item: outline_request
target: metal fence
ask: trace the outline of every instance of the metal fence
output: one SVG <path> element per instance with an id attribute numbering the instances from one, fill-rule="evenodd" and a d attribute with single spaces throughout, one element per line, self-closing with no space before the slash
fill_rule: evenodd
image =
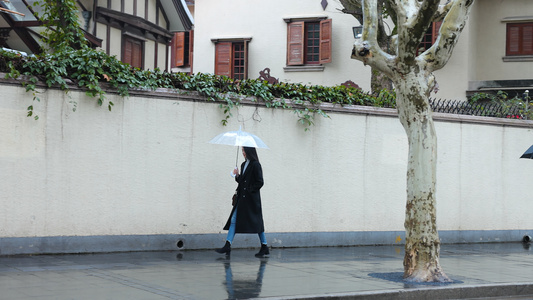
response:
<path id="1" fill-rule="evenodd" d="M 429 101 L 431 107 L 434 112 L 479 116 L 520 119 L 533 119 L 531 115 L 533 111 L 532 103 L 524 102 L 526 103 L 499 102 L 484 100 L 473 102 L 461 100 L 437 99 L 430 98 Z M 382 93 L 375 95 L 368 93 L 368 98 L 376 97 L 377 106 L 395 108 L 396 106 L 396 98 L 394 93 Z M 375 103 L 369 105 L 375 105 Z"/>
<path id="2" fill-rule="evenodd" d="M 430 104 L 434 112 L 449 113 L 466 115 L 479 116 L 506 118 L 523 119 L 527 118 L 522 114 L 520 106 L 510 106 L 498 103 L 490 102 L 479 102 L 473 103 L 466 101 L 438 99 L 430 99 Z"/>

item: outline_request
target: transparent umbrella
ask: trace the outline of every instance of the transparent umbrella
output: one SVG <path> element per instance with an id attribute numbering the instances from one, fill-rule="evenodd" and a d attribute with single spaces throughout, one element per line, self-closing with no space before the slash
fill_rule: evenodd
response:
<path id="1" fill-rule="evenodd" d="M 239 147 L 240 146 L 269 149 L 267 145 L 257 136 L 245 131 L 242 131 L 240 126 L 238 131 L 229 131 L 218 135 L 208 142 L 212 144 L 217 144 L 235 146 Z M 236 165 L 237 165 L 238 155 L 238 148 L 237 151 Z"/>

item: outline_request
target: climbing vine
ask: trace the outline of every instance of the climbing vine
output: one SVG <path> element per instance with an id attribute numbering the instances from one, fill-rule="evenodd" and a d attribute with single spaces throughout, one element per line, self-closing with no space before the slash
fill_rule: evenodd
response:
<path id="1" fill-rule="evenodd" d="M 520 119 L 533 120 L 533 103 L 531 103 L 531 97 L 529 96 L 529 92 L 519 95 L 510 96 L 506 91 L 498 91 L 495 93 L 484 93 L 486 92 L 476 93 L 469 97 L 469 103 L 489 104 L 487 106 L 492 105 L 497 108 L 489 111 L 492 116 L 511 119 Z"/>

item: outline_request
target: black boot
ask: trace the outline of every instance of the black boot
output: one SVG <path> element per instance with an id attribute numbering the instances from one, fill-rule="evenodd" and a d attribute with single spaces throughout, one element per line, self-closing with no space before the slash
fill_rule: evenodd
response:
<path id="1" fill-rule="evenodd" d="M 230 255 L 231 249 L 231 245 L 229 241 L 226 241 L 224 247 L 214 250 L 218 253 L 223 254 Z"/>
<path id="2" fill-rule="evenodd" d="M 268 246 L 265 244 L 261 244 L 261 248 L 259 252 L 255 254 L 255 258 L 256 257 L 260 258 L 269 257 L 269 253 L 270 254 Z"/>

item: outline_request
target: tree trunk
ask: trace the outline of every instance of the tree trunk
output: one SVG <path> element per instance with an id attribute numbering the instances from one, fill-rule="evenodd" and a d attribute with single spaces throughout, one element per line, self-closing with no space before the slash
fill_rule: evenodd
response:
<path id="1" fill-rule="evenodd" d="M 407 197 L 405 226 L 406 232 L 406 241 L 404 263 L 404 277 L 406 281 L 419 282 L 449 282 L 450 280 L 440 267 L 439 259 L 440 243 L 436 223 L 436 160 L 437 142 L 429 99 L 430 92 L 436 85 L 433 72 L 442 68 L 446 65 L 464 27 L 474 0 L 448 0 L 440 6 L 441 0 L 387 0 L 383 1 L 373 0 L 341 0 L 342 4 L 364 25 L 361 39 L 356 39 L 350 56 L 384 73 L 395 83 L 399 118 L 408 136 L 409 150 L 407 177 Z M 435 43 L 423 53 L 417 53 L 419 43 L 432 21 L 443 20 Z M 384 9 L 396 27 L 387 43 L 388 52 L 384 50 L 381 37 Z"/>
<path id="2" fill-rule="evenodd" d="M 407 198 L 405 223 L 406 237 L 404 264 L 404 277 L 405 281 L 420 282 L 436 281 L 441 282 L 449 282 L 450 280 L 441 268 L 439 261 L 440 242 L 437 229 L 436 216 L 436 175 L 437 141 L 431 109 L 429 102 L 429 92 L 431 84 L 428 83 L 428 76 L 422 72 L 412 72 L 406 74 L 394 82 L 397 90 L 397 107 L 400 120 L 408 136 L 409 150 L 407 177 Z"/>
<path id="3" fill-rule="evenodd" d="M 371 74 L 371 90 L 372 94 L 376 95 L 378 94 L 383 90 L 393 91 L 394 88 L 392 82 L 386 74 L 377 69 L 372 67 Z"/>

